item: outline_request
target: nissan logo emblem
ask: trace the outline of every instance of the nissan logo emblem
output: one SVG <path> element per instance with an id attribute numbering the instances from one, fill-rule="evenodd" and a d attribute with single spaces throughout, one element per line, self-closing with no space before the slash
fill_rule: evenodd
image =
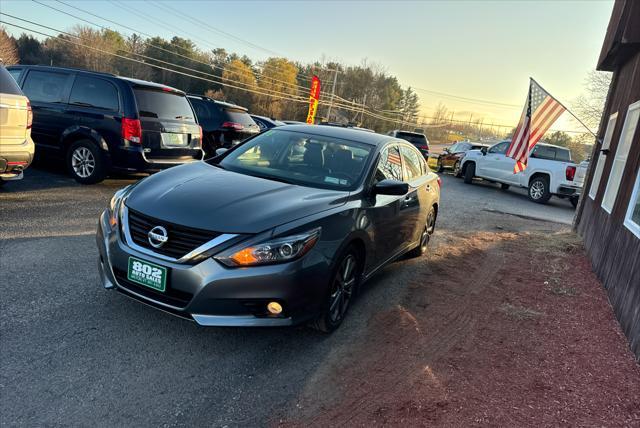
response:
<path id="1" fill-rule="evenodd" d="M 164 227 L 160 226 L 156 226 L 148 232 L 148 243 L 155 248 L 159 248 L 167 242 L 168 238 L 168 232 Z"/>

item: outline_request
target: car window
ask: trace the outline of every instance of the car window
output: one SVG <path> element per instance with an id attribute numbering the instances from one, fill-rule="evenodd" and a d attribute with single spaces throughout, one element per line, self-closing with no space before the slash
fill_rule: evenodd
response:
<path id="1" fill-rule="evenodd" d="M 402 145 L 400 149 L 404 163 L 405 169 L 407 176 L 407 181 L 410 181 L 420 177 L 422 174 L 422 166 L 420 160 L 423 157 L 412 148 Z"/>
<path id="2" fill-rule="evenodd" d="M 498 154 L 505 154 L 507 150 L 510 143 L 511 142 L 504 142 L 497 144 L 492 147 L 488 150 L 489 153 Z"/>
<path id="3" fill-rule="evenodd" d="M 449 152 L 451 153 L 455 153 L 459 145 L 459 143 L 457 143 L 453 144 L 453 145 L 449 147 Z"/>
<path id="4" fill-rule="evenodd" d="M 303 186 L 342 190 L 353 190 L 360 183 L 373 146 L 348 140 L 318 135 L 310 133 L 270 129 L 239 145 L 219 162 L 220 167 L 240 173 Z"/>
<path id="5" fill-rule="evenodd" d="M 211 112 L 207 105 L 207 102 L 203 100 L 195 98 L 190 98 L 189 100 L 191 103 L 195 112 L 198 122 L 201 124 L 209 125 L 212 120 Z"/>
<path id="6" fill-rule="evenodd" d="M 572 161 L 571 153 L 569 149 L 561 148 L 555 148 L 556 150 L 556 154 L 555 159 L 559 161 L 569 162 Z"/>
<path id="7" fill-rule="evenodd" d="M 386 179 L 393 179 L 401 181 L 403 180 L 402 167 L 400 152 L 396 146 L 392 146 L 386 148 L 381 151 L 380 157 L 375 175 L 375 183 Z"/>
<path id="8" fill-rule="evenodd" d="M 191 122 L 195 122 L 194 114 L 191 105 L 184 94 L 171 91 L 162 90 L 158 90 L 154 88 L 144 88 L 136 87 L 134 91 L 140 117 L 165 119 L 180 120 Z"/>
<path id="9" fill-rule="evenodd" d="M 556 154 L 555 148 L 547 146 L 536 145 L 530 155 L 533 158 L 545 159 L 550 160 L 555 160 Z"/>
<path id="10" fill-rule="evenodd" d="M 16 81 L 11 75 L 5 68 L 0 66 L 0 93 L 14 95 L 23 95 L 23 94 Z"/>
<path id="11" fill-rule="evenodd" d="M 456 152 L 461 153 L 459 152 L 464 152 L 468 150 L 469 150 L 470 144 L 466 143 L 459 143 L 457 148 L 456 151 Z"/>
<path id="12" fill-rule="evenodd" d="M 224 120 L 242 124 L 246 126 L 251 126 L 255 125 L 255 123 L 249 114 L 245 110 L 241 109 L 225 107 L 221 106 L 221 109 L 224 114 Z"/>
<path id="13" fill-rule="evenodd" d="M 428 143 L 426 137 L 423 135 L 414 133 L 406 132 L 397 132 L 396 137 L 407 141 L 415 145 L 427 145 Z"/>
<path id="14" fill-rule="evenodd" d="M 115 86 L 111 83 L 103 79 L 96 78 L 85 76 L 78 76 L 73 85 L 70 96 L 69 103 L 101 109 L 115 111 L 119 111 L 119 103 L 118 92 Z"/>
<path id="15" fill-rule="evenodd" d="M 21 69 L 10 69 L 12 70 L 8 70 L 9 74 L 13 77 L 16 82 L 19 82 L 19 80 L 23 70 Z"/>
<path id="16" fill-rule="evenodd" d="M 23 91 L 28 98 L 33 102 L 39 102 L 60 103 L 65 102 L 64 98 L 65 88 L 69 77 L 69 73 L 31 70 L 27 75 L 26 79 L 23 86 Z"/>

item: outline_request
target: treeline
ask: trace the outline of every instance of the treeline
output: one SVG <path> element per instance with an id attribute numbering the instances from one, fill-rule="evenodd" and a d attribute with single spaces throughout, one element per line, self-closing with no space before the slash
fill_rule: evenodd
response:
<path id="1" fill-rule="evenodd" d="M 254 113 L 280 119 L 306 120 L 310 80 L 314 73 L 321 79 L 322 87 L 319 116 L 332 121 L 351 122 L 381 132 L 401 127 L 412 128 L 418 122 L 419 102 L 417 94 L 410 88 L 403 88 L 395 77 L 390 75 L 380 68 L 366 63 L 356 66 L 347 66 L 336 62 L 304 64 L 277 57 L 257 62 L 246 56 L 240 56 L 222 49 L 202 51 L 191 40 L 177 37 L 168 40 L 158 37 L 146 39 L 134 34 L 128 37 L 107 29 L 98 30 L 84 26 L 77 26 L 67 32 L 40 40 L 24 33 L 15 39 L 0 29 L 0 55 L 6 63 L 36 64 L 80 68 L 153 81 L 175 87 L 190 93 L 206 94 L 214 98 L 243 105 Z M 336 71 L 335 97 L 330 94 Z M 333 99 L 330 117 L 325 116 Z"/>

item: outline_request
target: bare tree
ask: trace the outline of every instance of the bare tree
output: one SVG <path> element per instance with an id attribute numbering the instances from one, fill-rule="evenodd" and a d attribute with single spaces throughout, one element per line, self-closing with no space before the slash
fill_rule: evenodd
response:
<path id="1" fill-rule="evenodd" d="M 19 59 L 16 44 L 14 39 L 8 35 L 4 28 L 0 27 L 0 59 L 5 65 L 9 65 L 18 63 Z"/>
<path id="2" fill-rule="evenodd" d="M 586 77 L 584 86 L 585 92 L 576 98 L 572 104 L 573 109 L 580 119 L 593 130 L 598 127 L 604 108 L 611 80 L 612 74 L 608 72 L 592 71 Z"/>

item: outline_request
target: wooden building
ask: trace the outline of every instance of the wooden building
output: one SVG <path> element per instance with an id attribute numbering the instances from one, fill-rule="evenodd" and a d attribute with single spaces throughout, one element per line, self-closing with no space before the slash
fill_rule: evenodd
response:
<path id="1" fill-rule="evenodd" d="M 584 242 L 595 272 L 602 281 L 618 319 L 634 353 L 640 360 L 640 128 L 640 26 L 640 0 L 616 0 L 597 66 L 599 70 L 613 72 L 612 81 L 598 133 L 600 142 L 595 147 L 581 200 L 575 220 L 575 225 Z"/>

